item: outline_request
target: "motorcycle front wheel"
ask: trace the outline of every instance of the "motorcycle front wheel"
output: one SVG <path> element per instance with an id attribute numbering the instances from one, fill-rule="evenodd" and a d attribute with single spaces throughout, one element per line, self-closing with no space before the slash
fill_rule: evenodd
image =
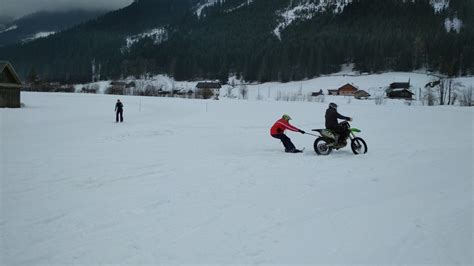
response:
<path id="1" fill-rule="evenodd" d="M 363 154 L 367 153 L 368 150 L 366 142 L 361 138 L 357 137 L 355 137 L 355 138 L 351 140 L 351 148 L 354 154 Z"/>
<path id="2" fill-rule="evenodd" d="M 314 148 L 315 152 L 319 155 L 328 155 L 331 153 L 332 149 L 333 148 L 327 145 L 329 144 L 328 142 L 325 138 L 321 137 L 320 137 L 316 139 L 314 143 Z"/>

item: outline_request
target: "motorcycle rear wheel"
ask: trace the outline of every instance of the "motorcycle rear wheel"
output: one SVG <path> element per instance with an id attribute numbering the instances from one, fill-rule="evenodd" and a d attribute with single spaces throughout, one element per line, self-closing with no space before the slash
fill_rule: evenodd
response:
<path id="1" fill-rule="evenodd" d="M 332 149 L 333 148 L 327 145 L 329 144 L 328 142 L 325 138 L 321 137 L 320 137 L 316 139 L 314 143 L 314 148 L 315 152 L 319 155 L 328 155 L 331 153 Z"/>

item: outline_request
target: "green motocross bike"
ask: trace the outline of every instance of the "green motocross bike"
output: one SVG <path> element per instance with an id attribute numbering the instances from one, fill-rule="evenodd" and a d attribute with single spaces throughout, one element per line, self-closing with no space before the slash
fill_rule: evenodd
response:
<path id="1" fill-rule="evenodd" d="M 354 133 L 358 133 L 362 131 L 356 128 L 351 128 L 349 123 L 347 121 L 340 124 L 348 131 L 347 137 L 344 139 L 339 139 L 336 144 L 336 137 L 338 134 L 328 129 L 313 129 L 312 131 L 319 132 L 320 136 L 315 140 L 314 144 L 314 148 L 315 152 L 319 155 L 329 155 L 332 151 L 334 149 L 338 150 L 345 147 L 347 144 L 347 140 L 350 139 L 350 145 L 352 150 L 354 154 L 365 154 L 368 150 L 366 142 L 360 137 L 356 137 Z"/>

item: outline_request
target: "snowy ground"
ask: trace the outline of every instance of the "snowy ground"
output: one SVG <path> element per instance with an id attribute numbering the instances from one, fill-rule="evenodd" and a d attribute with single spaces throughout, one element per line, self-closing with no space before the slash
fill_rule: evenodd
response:
<path id="1" fill-rule="evenodd" d="M 406 264 L 473 265 L 473 108 L 408 106 L 400 102 L 376 106 L 373 101 L 360 101 L 326 96 L 326 103 L 225 100 L 213 101 L 142 97 L 120 97 L 125 106 L 123 125 L 114 123 L 114 106 L 117 96 L 73 94 L 22 93 L 22 101 L 26 106 L 20 109 L 0 109 L 1 154 L 0 265 L 9 265 L 188 264 L 318 264 Z M 289 132 L 297 147 L 306 147 L 304 154 L 285 154 L 279 142 L 269 136 L 269 127 L 284 113 L 291 114 L 293 124 L 305 130 L 322 127 L 324 123 L 324 112 L 329 101 L 338 101 L 340 113 L 354 117 L 353 126 L 360 128 L 369 148 L 368 154 L 355 156 L 348 147 L 325 157 L 316 156 L 312 148 L 314 137 Z"/>

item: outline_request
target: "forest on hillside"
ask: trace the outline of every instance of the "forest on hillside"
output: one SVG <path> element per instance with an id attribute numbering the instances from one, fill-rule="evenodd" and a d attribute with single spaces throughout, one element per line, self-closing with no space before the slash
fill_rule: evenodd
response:
<path id="1" fill-rule="evenodd" d="M 21 76 L 27 76 L 33 70 L 45 80 L 59 80 L 65 82 L 89 81 L 91 77 L 91 63 L 94 59 L 100 66 L 102 77 L 110 79 L 133 75 L 166 73 L 178 80 L 209 79 L 220 79 L 224 84 L 231 73 L 249 81 L 288 81 L 304 79 L 338 71 L 343 63 L 354 63 L 357 71 L 374 73 L 385 71 L 410 71 L 421 69 L 440 72 L 449 76 L 474 75 L 474 20 L 471 14 L 474 10 L 474 3 L 470 0 L 452 0 L 449 9 L 435 13 L 428 0 L 409 1 L 391 0 L 354 0 L 340 15 L 329 11 L 319 14 L 308 20 L 296 20 L 281 33 L 281 41 L 273 32 L 279 21 L 278 11 L 287 7 L 289 0 L 256 0 L 249 5 L 228 13 L 228 9 L 241 0 L 230 0 L 206 9 L 205 16 L 198 17 L 191 8 L 196 1 L 190 0 L 173 1 L 167 0 L 153 1 L 139 1 L 126 8 L 111 13 L 62 33 L 24 45 L 7 47 L 0 50 L 0 57 L 13 62 Z M 145 38 L 124 51 L 125 37 L 157 27 L 164 27 L 168 32 L 167 41 L 156 44 L 152 38 Z M 445 28 L 445 18 L 457 18 L 463 22 L 459 32 Z"/>

